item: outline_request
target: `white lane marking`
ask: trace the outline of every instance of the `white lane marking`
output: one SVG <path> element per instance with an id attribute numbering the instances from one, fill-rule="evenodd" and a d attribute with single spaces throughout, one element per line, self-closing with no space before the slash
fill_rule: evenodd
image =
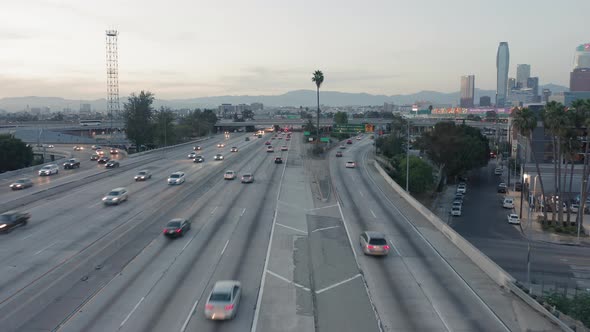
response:
<path id="1" fill-rule="evenodd" d="M 400 258 L 401 257 L 402 257 L 401 253 L 398 249 L 397 246 L 395 246 L 391 245 L 390 247 L 394 249 L 394 250 Z"/>
<path id="2" fill-rule="evenodd" d="M 211 212 L 210 215 L 213 215 L 216 211 L 218 207 L 217 205 Z"/>
<path id="3" fill-rule="evenodd" d="M 280 223 L 276 223 L 276 225 L 292 230 L 305 234 L 307 234 L 307 232 L 302 230 L 300 230 L 296 228 L 291 227 Z"/>
<path id="4" fill-rule="evenodd" d="M 183 247 L 181 250 L 181 252 L 185 250 L 187 246 L 191 243 L 194 238 L 193 236 L 190 240 L 189 238 L 189 242 L 188 240 L 187 242 Z"/>
<path id="5" fill-rule="evenodd" d="M 143 301 L 144 299 L 144 297 L 143 296 L 131 311 L 122 322 L 120 325 L 120 327 L 122 327 L 136 310 Z"/>
<path id="6" fill-rule="evenodd" d="M 23 238 L 22 240 L 25 240 L 33 236 L 34 235 L 36 234 L 33 233 L 31 234 L 30 234 Z"/>
<path id="7" fill-rule="evenodd" d="M 308 212 L 324 209 L 329 208 L 336 207 L 339 205 L 335 204 L 333 205 L 332 205 L 316 208 L 309 209 L 307 210 Z"/>
<path id="8" fill-rule="evenodd" d="M 266 272 L 277 278 L 295 286 L 304 290 L 309 291 L 310 291 L 310 289 L 302 285 L 288 279 L 284 277 L 269 270 L 266 271 Z"/>
<path id="9" fill-rule="evenodd" d="M 221 252 L 221 256 L 223 255 L 228 245 L 229 241 L 228 239 L 224 246 Z"/>
<path id="10" fill-rule="evenodd" d="M 37 255 L 41 253 L 54 245 L 58 243 L 58 241 L 55 242 L 40 250 L 33 254 L 36 255 Z"/>
<path id="11" fill-rule="evenodd" d="M 372 209 L 370 209 L 370 211 L 374 218 L 377 218 L 376 214 L 374 213 Z"/>
<path id="12" fill-rule="evenodd" d="M 89 208 L 93 208 L 101 204 L 103 204 L 103 202 L 101 201 L 98 202 L 89 206 Z"/>
<path id="13" fill-rule="evenodd" d="M 326 227 L 313 230 L 312 233 L 315 232 L 331 229 L 341 227 L 339 226 L 329 226 L 331 227 Z"/>
<path id="14" fill-rule="evenodd" d="M 360 195 L 363 197 L 364 197 L 364 196 L 363 192 L 359 190 Z"/>
<path id="15" fill-rule="evenodd" d="M 242 212 L 241 212 L 240 216 L 241 218 L 244 214 L 246 210 L 246 208 L 243 208 Z"/>
<path id="16" fill-rule="evenodd" d="M 316 291 L 316 292 L 314 293 L 319 294 L 326 291 L 336 287 L 353 280 L 362 276 L 361 275 L 360 273 L 352 277 L 339 282 L 324 288 Z"/>
<path id="17" fill-rule="evenodd" d="M 184 323 L 181 328 L 181 332 L 183 332 L 185 331 L 187 327 L 191 317 L 194 313 L 198 304 L 199 300 L 198 297 L 197 299 L 193 305 Z"/>
<path id="18" fill-rule="evenodd" d="M 445 264 L 449 270 L 453 272 L 456 277 L 462 281 L 462 283 L 471 294 L 479 301 L 482 306 L 490 312 L 492 316 L 506 331 L 510 331 L 510 329 L 502 320 L 461 275 L 455 269 L 434 246 L 433 244 L 429 242 L 426 238 L 399 208 L 398 208 L 384 191 L 376 182 L 369 172 L 367 167 L 363 167 L 364 170 L 367 176 L 385 199 L 397 212 L 409 226 L 424 242 Z M 430 302 L 432 306 L 448 331 L 451 331 L 447 323 L 437 307 L 433 302 Z M 368 150 L 363 156 L 364 163 L 366 164 Z M 426 296 L 430 300 L 431 299 Z"/>
<path id="19" fill-rule="evenodd" d="M 275 213 L 274 213 L 269 242 L 265 259 L 261 281 L 259 288 L 255 309 L 252 326 L 250 332 L 256 332 L 260 311 L 262 298 L 266 279 L 266 273 L 263 271 L 267 271 L 272 244 L 275 226 L 278 213 L 278 209 L 279 199 L 283 182 L 285 172 L 289 153 L 288 152 L 285 161 L 277 194 L 275 208 Z"/>

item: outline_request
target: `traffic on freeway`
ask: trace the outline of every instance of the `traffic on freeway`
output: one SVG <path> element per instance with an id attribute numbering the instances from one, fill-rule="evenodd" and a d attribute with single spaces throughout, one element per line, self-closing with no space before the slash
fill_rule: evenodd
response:
<path id="1" fill-rule="evenodd" d="M 369 155 L 372 145 L 368 136 L 345 142 L 346 149 L 333 148 L 321 166 L 312 164 L 300 133 L 270 133 L 260 137 L 247 134 L 217 135 L 193 145 L 178 146 L 132 158 L 118 159 L 120 167 L 109 169 L 79 157 L 81 167 L 42 177 L 54 180 L 17 191 L 6 188 L 1 206 L 10 213 L 2 216 L 8 227 L 0 248 L 5 263 L 0 270 L 0 323 L 3 331 L 57 330 L 64 331 L 342 331 L 442 330 L 517 331 L 518 318 L 531 326 L 550 326 L 524 304 L 516 304 L 522 317 L 516 317 L 515 310 L 501 310 L 513 299 L 506 294 L 498 297 L 499 288 L 445 240 L 428 238 L 414 227 L 428 228 L 418 214 L 393 195 L 371 165 Z M 327 173 L 333 193 L 326 196 L 316 186 L 318 168 Z M 280 149 L 269 152 L 266 143 L 273 139 L 285 142 Z M 450 255 L 461 264 L 448 261 Z"/>

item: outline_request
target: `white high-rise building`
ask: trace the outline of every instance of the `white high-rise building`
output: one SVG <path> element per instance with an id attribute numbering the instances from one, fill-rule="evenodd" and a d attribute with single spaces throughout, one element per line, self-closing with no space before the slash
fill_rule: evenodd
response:
<path id="1" fill-rule="evenodd" d="M 525 88 L 527 88 L 527 82 L 530 76 L 531 68 L 529 64 L 518 64 L 517 67 L 516 83 L 516 87 L 520 89 Z"/>

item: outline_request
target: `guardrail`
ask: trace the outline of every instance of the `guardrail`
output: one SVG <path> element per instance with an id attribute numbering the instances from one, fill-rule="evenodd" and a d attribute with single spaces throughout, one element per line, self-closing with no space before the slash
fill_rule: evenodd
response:
<path id="1" fill-rule="evenodd" d="M 187 145 L 191 145 L 195 143 L 210 139 L 213 136 L 210 136 L 206 137 L 191 141 L 174 145 L 172 145 L 161 148 L 154 149 L 128 155 L 129 158 L 133 158 L 141 156 L 158 152 L 163 152 L 163 151 L 168 149 Z"/>
<path id="2" fill-rule="evenodd" d="M 444 222 L 435 214 L 428 209 L 408 193 L 388 175 L 375 159 L 374 165 L 380 174 L 393 189 L 413 207 L 419 212 L 435 227 L 451 241 L 460 250 L 476 264 L 480 269 L 500 286 L 509 290 L 538 312 L 549 319 L 563 330 L 569 332 L 574 332 L 568 325 L 553 314 L 522 290 L 516 286 L 516 279 L 504 270 L 478 249 L 460 235 Z"/>

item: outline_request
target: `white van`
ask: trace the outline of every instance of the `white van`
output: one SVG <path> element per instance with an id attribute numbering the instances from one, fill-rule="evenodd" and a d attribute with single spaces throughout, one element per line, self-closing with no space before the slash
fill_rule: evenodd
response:
<path id="1" fill-rule="evenodd" d="M 514 208 L 514 202 L 513 198 L 507 197 L 503 199 L 503 208 L 511 209 Z"/>

